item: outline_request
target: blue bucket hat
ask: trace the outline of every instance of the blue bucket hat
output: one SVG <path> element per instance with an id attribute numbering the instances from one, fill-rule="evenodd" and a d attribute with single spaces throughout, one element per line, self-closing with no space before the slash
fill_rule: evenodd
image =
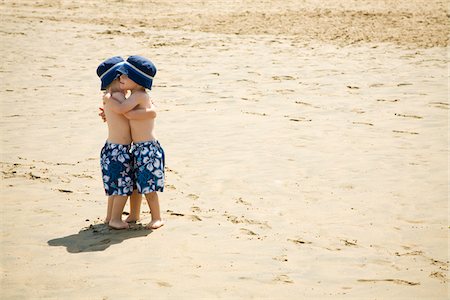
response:
<path id="1" fill-rule="evenodd" d="M 150 60 L 146 58 L 141 56 L 135 55 L 128 57 L 127 61 L 122 65 L 121 65 L 117 71 L 117 73 L 126 75 L 132 80 L 138 84 L 148 89 L 151 89 L 154 77 L 157 71 L 156 67 Z"/>
<path id="2" fill-rule="evenodd" d="M 109 58 L 100 64 L 97 69 L 97 74 L 99 77 L 101 81 L 101 90 L 105 90 L 107 86 L 111 84 L 113 80 L 115 80 L 118 76 L 117 72 L 116 72 L 119 67 L 123 65 L 125 61 L 122 57 L 118 56 L 114 56 L 114 57 Z"/>

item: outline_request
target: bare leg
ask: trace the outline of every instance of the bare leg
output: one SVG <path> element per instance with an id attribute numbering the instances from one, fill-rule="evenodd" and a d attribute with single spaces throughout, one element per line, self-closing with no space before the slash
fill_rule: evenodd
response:
<path id="1" fill-rule="evenodd" d="M 115 195 L 114 197 L 113 195 L 113 205 L 112 210 L 111 219 L 109 223 L 109 226 L 115 229 L 125 229 L 129 228 L 129 227 L 128 223 L 124 222 L 123 223 L 122 216 L 123 210 L 125 205 L 128 198 L 128 196 L 119 196 Z"/>
<path id="2" fill-rule="evenodd" d="M 111 219 L 111 216 L 113 204 L 113 197 L 115 196 L 108 196 L 107 212 L 106 217 L 104 221 L 105 224 L 108 224 Z"/>
<path id="3" fill-rule="evenodd" d="M 130 199 L 130 213 L 126 220 L 124 221 L 129 223 L 138 221 L 140 218 L 140 212 L 142 200 L 142 195 L 137 192 L 139 191 L 135 190 L 131 196 Z"/>
<path id="4" fill-rule="evenodd" d="M 145 194 L 146 199 L 151 212 L 152 219 L 150 223 L 146 226 L 149 229 L 156 229 L 164 225 L 164 223 L 162 219 L 161 218 L 160 213 L 159 198 L 157 192 L 153 192 L 151 193 Z"/>

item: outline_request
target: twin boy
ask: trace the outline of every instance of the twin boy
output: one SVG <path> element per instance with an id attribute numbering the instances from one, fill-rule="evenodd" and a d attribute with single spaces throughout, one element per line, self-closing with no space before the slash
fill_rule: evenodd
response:
<path id="1" fill-rule="evenodd" d="M 111 57 L 100 64 L 97 69 L 97 73 L 101 81 L 101 90 L 106 91 L 103 98 L 104 104 L 104 112 L 108 127 L 108 138 L 101 151 L 101 167 L 105 192 L 108 197 L 107 215 L 105 221 L 113 229 L 125 229 L 130 228 L 128 222 L 133 222 L 139 219 L 142 194 L 144 194 L 150 209 L 152 218 L 147 228 L 156 229 L 164 225 L 160 212 L 159 201 L 157 191 L 162 192 L 164 188 L 164 170 L 165 160 L 164 151 L 155 136 L 155 123 L 156 113 L 155 108 L 146 90 L 151 88 L 157 69 L 151 61 L 141 56 L 134 55 L 129 57 L 126 61 L 120 56 Z M 130 214 L 126 220 L 122 221 L 122 213 L 129 195 L 130 197 Z M 127 91 L 131 92 L 126 99 Z"/>

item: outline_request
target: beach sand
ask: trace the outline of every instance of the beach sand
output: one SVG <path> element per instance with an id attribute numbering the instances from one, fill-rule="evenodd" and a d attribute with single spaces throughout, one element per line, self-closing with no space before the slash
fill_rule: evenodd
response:
<path id="1" fill-rule="evenodd" d="M 2 1 L 0 5 L 1 92 L 1 229 L 0 258 L 2 299 L 444 299 L 448 298 L 448 14 L 446 1 L 294 1 L 136 1 L 89 1 Z M 142 228 L 150 219 L 147 204 L 142 205 L 142 222 L 125 231 L 111 231 L 102 224 L 106 208 L 99 167 L 99 153 L 106 137 L 106 127 L 97 115 L 102 100 L 95 69 L 102 60 L 115 55 L 127 56 L 135 54 L 151 58 L 159 69 L 151 95 L 158 102 L 157 135 L 167 154 L 166 189 L 160 197 L 165 226 L 153 232 Z"/>

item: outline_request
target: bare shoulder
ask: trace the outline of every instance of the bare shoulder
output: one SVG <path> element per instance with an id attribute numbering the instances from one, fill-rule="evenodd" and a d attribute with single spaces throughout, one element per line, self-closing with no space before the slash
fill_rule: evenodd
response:
<path id="1" fill-rule="evenodd" d="M 148 99 L 149 98 L 149 94 L 145 91 L 137 91 L 133 94 L 135 94 L 140 97 L 143 97 Z"/>
<path id="2" fill-rule="evenodd" d="M 140 101 L 145 101 L 145 102 L 149 101 L 150 98 L 147 92 L 143 91 L 137 91 L 133 93 L 132 94 L 130 97 L 133 96 L 133 98 L 135 98 Z"/>

